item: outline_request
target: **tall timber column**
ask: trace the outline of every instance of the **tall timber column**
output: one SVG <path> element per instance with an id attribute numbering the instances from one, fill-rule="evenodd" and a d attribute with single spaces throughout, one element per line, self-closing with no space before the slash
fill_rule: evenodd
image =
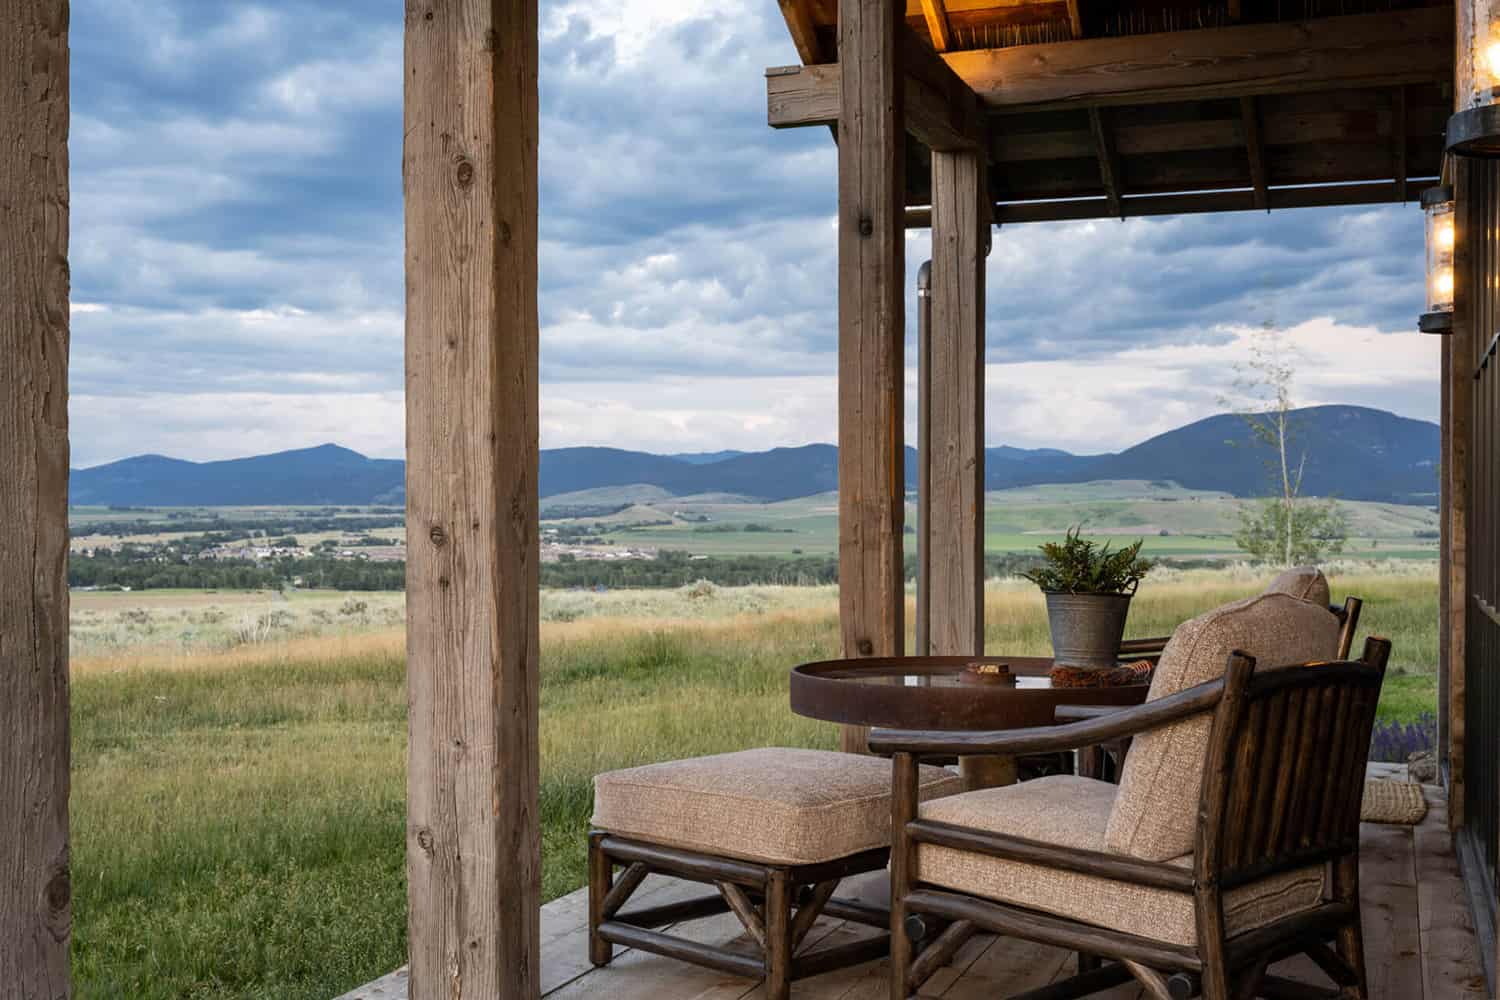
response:
<path id="1" fill-rule="evenodd" d="M 839 121 L 839 475 L 840 617 L 844 654 L 851 657 L 900 655 L 904 650 L 903 526 L 904 522 L 904 169 L 903 88 L 897 48 L 906 5 L 896 0 L 838 0 L 838 50 L 842 82 Z M 840 747 L 854 753 L 865 749 L 866 733 L 858 727 L 844 727 Z"/>
<path id="2" fill-rule="evenodd" d="M 68 252 L 69 222 L 68 145 L 70 105 L 67 0 L 9 0 L 0 7 L 0 995 L 19 1000 L 56 1000 L 70 994 L 69 733 L 67 548 L 69 287 Z"/>
<path id="3" fill-rule="evenodd" d="M 923 525 L 930 559 L 932 652 L 936 655 L 978 656 L 984 651 L 983 564 L 984 516 L 984 351 L 985 269 L 990 220 L 984 158 L 977 150 L 932 152 L 932 387 L 931 431 L 931 525 Z M 1014 758 L 970 757 L 961 760 L 961 768 L 971 788 L 1011 783 L 1015 776 Z"/>
<path id="4" fill-rule="evenodd" d="M 1469 463 L 1472 430 L 1473 372 L 1476 360 L 1476 290 L 1485 276 L 1475 254 L 1482 254 L 1486 221 L 1482 208 L 1488 201 L 1474 197 L 1475 172 L 1490 167 L 1484 162 L 1454 156 L 1455 221 L 1453 333 L 1444 339 L 1446 384 L 1443 441 L 1446 448 L 1440 459 L 1442 500 L 1446 524 L 1446 545 L 1443 566 L 1448 591 L 1447 628 L 1447 722 L 1449 825 L 1454 832 L 1465 824 L 1467 770 L 1466 765 L 1467 614 L 1471 599 L 1467 578 L 1468 550 Z"/>
<path id="5" fill-rule="evenodd" d="M 412 1000 L 529 1000 L 539 994 L 540 846 L 538 824 L 538 378 L 537 249 L 538 33 L 536 0 L 425 0 L 406 4 L 405 71 L 406 321 L 409 737 L 407 857 Z"/>

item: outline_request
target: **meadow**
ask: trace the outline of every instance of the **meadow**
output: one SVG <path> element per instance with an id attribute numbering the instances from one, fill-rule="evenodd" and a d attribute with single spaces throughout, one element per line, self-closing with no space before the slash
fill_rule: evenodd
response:
<path id="1" fill-rule="evenodd" d="M 75 594 L 76 613 L 88 623 L 75 636 L 73 838 L 76 991 L 79 997 L 329 998 L 402 964 L 405 947 L 404 842 L 405 684 L 400 595 L 372 602 L 370 595 L 180 594 Z M 835 655 L 838 635 L 834 588 L 718 588 L 703 584 L 675 591 L 543 594 L 542 608 L 541 816 L 547 899 L 581 886 L 593 773 L 644 762 L 756 745 L 833 746 L 834 727 L 793 716 L 787 709 L 786 673 L 797 662 Z M 1384 718 L 1408 720 L 1433 707 L 1437 653 L 1437 589 L 1433 565 L 1341 566 L 1333 576 L 1334 594 L 1365 597 L 1364 629 L 1392 637 L 1396 655 L 1381 705 Z M 1267 573 L 1238 568 L 1218 571 L 1163 571 L 1144 586 L 1131 615 L 1131 635 L 1160 634 L 1200 610 L 1258 590 Z M 1017 654 L 1047 651 L 1043 604 L 1029 584 L 992 581 L 986 598 L 987 648 Z M 280 611 L 277 629 L 241 628 Z"/>

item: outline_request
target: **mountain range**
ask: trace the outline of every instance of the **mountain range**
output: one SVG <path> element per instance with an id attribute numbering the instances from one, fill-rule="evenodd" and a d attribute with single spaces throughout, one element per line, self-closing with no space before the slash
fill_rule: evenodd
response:
<path id="1" fill-rule="evenodd" d="M 73 505 L 158 506 L 400 504 L 404 498 L 404 461 L 370 458 L 331 444 L 247 458 L 198 463 L 148 454 L 71 472 L 70 501 Z M 1078 455 L 1055 449 L 987 448 L 985 478 L 986 489 L 1105 480 L 1173 481 L 1187 488 L 1220 491 L 1243 497 L 1278 491 L 1267 469 L 1271 454 L 1239 416 L 1224 413 L 1169 431 L 1118 453 Z M 726 492 L 775 502 L 837 489 L 837 447 L 825 443 L 748 453 L 736 451 L 666 455 L 598 447 L 547 449 L 539 456 L 541 497 L 609 487 L 651 485 L 677 496 Z M 1331 405 L 1294 410 L 1295 454 L 1306 456 L 1302 493 L 1360 500 L 1429 504 L 1436 500 L 1439 426 L 1366 407 Z M 907 448 L 907 485 L 915 487 L 916 453 Z"/>

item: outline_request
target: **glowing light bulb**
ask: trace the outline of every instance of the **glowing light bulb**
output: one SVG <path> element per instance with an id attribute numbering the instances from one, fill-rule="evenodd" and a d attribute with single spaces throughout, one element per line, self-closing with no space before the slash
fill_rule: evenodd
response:
<path id="1" fill-rule="evenodd" d="M 1491 77 L 1500 77 L 1500 40 L 1489 44 L 1485 49 L 1486 61 Z"/>
<path id="2" fill-rule="evenodd" d="M 1434 290 L 1440 298 L 1445 299 L 1453 294 L 1454 284 L 1453 272 L 1447 268 L 1437 272 L 1433 278 Z"/>
<path id="3" fill-rule="evenodd" d="M 1439 222 L 1435 229 L 1434 236 L 1435 243 L 1438 249 L 1444 251 L 1451 251 L 1455 243 L 1455 229 L 1452 220 Z"/>

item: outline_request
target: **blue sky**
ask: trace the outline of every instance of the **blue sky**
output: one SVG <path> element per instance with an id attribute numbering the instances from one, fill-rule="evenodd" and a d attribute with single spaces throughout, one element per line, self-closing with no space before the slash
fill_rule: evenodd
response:
<path id="1" fill-rule="evenodd" d="M 72 9 L 73 458 L 78 467 L 150 451 L 203 460 L 336 441 L 376 456 L 402 453 L 401 5 L 363 0 L 75 0 Z M 778 132 L 766 128 L 763 68 L 797 61 L 773 1 L 545 0 L 542 5 L 541 279 L 543 446 L 597 444 L 662 451 L 749 449 L 835 439 L 835 149 L 825 129 Z M 1420 212 L 1412 206 L 1008 227 L 996 233 L 988 274 L 988 443 L 1113 450 L 1219 409 L 1255 329 L 1268 318 L 1282 326 L 1302 356 L 1298 402 L 1356 402 L 1433 420 L 1437 414 L 1437 343 L 1413 332 L 1422 294 Z M 910 277 L 928 252 L 925 233 L 908 238 Z"/>

